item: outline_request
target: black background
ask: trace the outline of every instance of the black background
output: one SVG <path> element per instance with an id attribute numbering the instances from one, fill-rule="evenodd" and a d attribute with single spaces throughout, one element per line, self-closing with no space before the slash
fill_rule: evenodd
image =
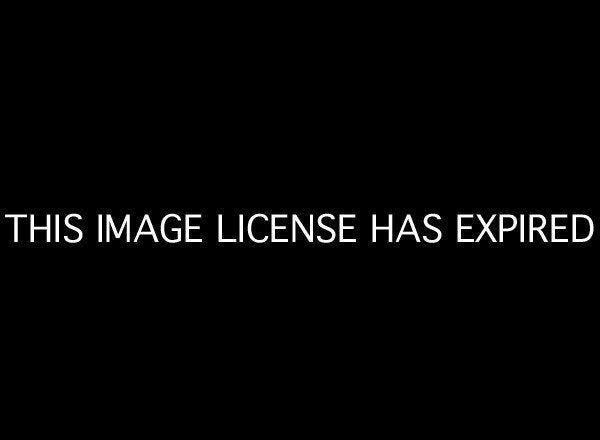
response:
<path id="1" fill-rule="evenodd" d="M 401 428 L 407 419 L 427 430 L 473 428 L 481 421 L 488 430 L 511 429 L 515 422 L 532 421 L 531 427 L 573 428 L 573 413 L 582 421 L 588 412 L 585 398 L 593 392 L 593 342 L 597 335 L 594 275 L 597 241 L 586 245 L 518 246 L 461 246 L 455 243 L 453 219 L 457 213 L 585 213 L 597 219 L 593 154 L 597 94 L 591 30 L 580 17 L 549 20 L 539 15 L 451 11 L 310 14 L 237 10 L 218 15 L 211 11 L 153 15 L 120 13 L 100 20 L 99 12 L 63 22 L 29 12 L 7 34 L 3 63 L 3 109 L 2 212 L 42 213 L 151 212 L 201 213 L 209 218 L 219 212 L 355 212 L 361 214 L 361 244 L 318 247 L 271 246 L 259 248 L 178 247 L 14 246 L 3 240 L 3 324 L 11 413 L 22 416 L 37 408 L 53 426 L 82 420 L 88 426 L 108 427 L 114 421 L 133 420 L 135 426 L 174 430 L 187 421 L 203 426 L 207 419 L 226 429 L 273 428 L 281 422 L 288 433 L 328 420 L 331 430 Z M 444 241 L 438 246 L 371 247 L 365 221 L 373 213 L 440 213 L 447 222 Z"/>

